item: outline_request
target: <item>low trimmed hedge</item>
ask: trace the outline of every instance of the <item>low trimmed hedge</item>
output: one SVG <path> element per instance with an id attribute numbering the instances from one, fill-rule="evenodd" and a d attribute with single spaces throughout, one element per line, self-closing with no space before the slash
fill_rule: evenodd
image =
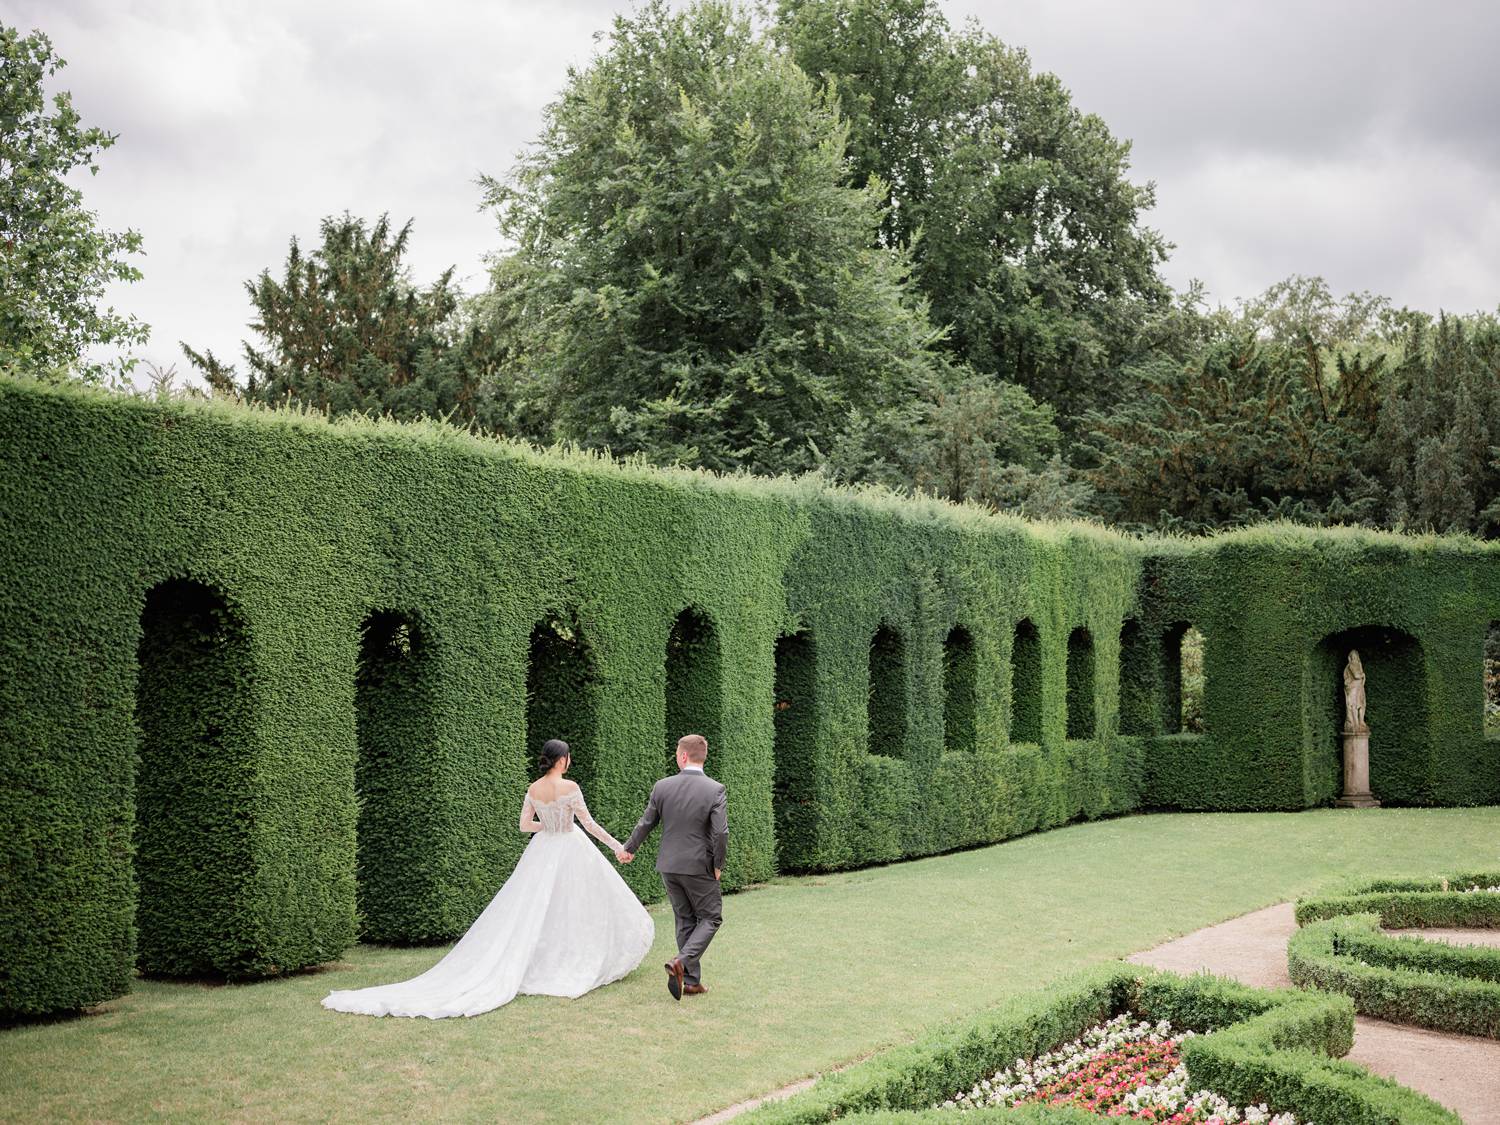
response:
<path id="1" fill-rule="evenodd" d="M 1500 928 L 1500 894 L 1469 891 L 1465 888 L 1500 886 L 1500 871 L 1457 874 L 1427 879 L 1379 879 L 1360 882 L 1339 893 L 1303 898 L 1296 903 L 1295 914 L 1299 926 L 1339 916 L 1373 913 L 1380 915 L 1381 925 L 1387 928 L 1445 927 L 1464 928 Z"/>
<path id="2" fill-rule="evenodd" d="M 1396 937 L 1382 933 L 1380 915 L 1371 913 L 1332 918 L 1308 924 L 1293 935 L 1288 945 L 1288 963 L 1292 980 L 1300 987 L 1350 996 L 1359 1014 L 1446 1032 L 1500 1039 L 1500 949 L 1467 949 L 1414 937 Z"/>
<path id="3" fill-rule="evenodd" d="M 1169 1019 L 1178 1029 L 1208 1032 L 1183 1043 L 1182 1054 L 1193 1088 L 1209 1088 L 1240 1105 L 1261 1104 L 1327 1125 L 1453 1125 L 1461 1119 L 1424 1096 L 1336 1057 L 1352 1047 L 1354 1006 L 1346 997 L 1317 993 L 1257 989 L 1209 976 L 1184 977 L 1113 963 L 1065 979 L 1044 992 L 1017 998 L 964 1023 L 944 1026 L 921 1039 L 820 1079 L 810 1090 L 746 1115 L 756 1125 L 811 1125 L 866 1113 L 864 1120 L 927 1124 L 952 1118 L 930 1108 L 1020 1058 L 1031 1058 L 1075 1038 L 1088 1028 L 1126 1010 L 1151 1020 Z M 1081 1122 L 1090 1118 L 1038 1106 L 1012 1110 L 990 1109 L 964 1115 L 966 1120 L 1046 1123 Z"/>

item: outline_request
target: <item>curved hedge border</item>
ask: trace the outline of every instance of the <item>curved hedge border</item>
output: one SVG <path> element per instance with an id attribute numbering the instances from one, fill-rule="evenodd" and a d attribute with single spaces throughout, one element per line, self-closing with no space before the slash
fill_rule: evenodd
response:
<path id="1" fill-rule="evenodd" d="M 1296 809 L 1330 802 L 1339 781 L 1333 660 L 1346 642 L 1360 642 L 1370 677 L 1373 789 L 1386 803 L 1469 804 L 1500 800 L 1500 743 L 1483 739 L 1480 652 L 1487 621 L 1500 618 L 1500 547 L 1453 540 L 1269 528 L 1201 542 L 1133 540 L 1085 525 L 1035 525 L 930 501 L 830 489 L 814 481 L 764 481 L 655 470 L 473 437 L 438 424 L 398 425 L 197 403 L 157 403 L 3 379 L 0 395 L 0 945 L 0 1017 L 77 1009 L 125 992 L 134 970 L 258 977 L 333 959 L 358 936 L 392 942 L 444 941 L 467 928 L 521 852 L 513 820 L 537 744 L 567 715 L 594 814 L 619 832 L 632 821 L 684 726 L 716 735 L 711 767 L 731 790 L 730 888 L 788 870 L 841 868 L 929 854 L 1137 808 Z M 1173 649 L 1190 623 L 1206 635 L 1205 735 L 1174 734 L 1180 695 Z M 661 894 L 647 855 L 625 875 L 643 898 Z"/>
<path id="2" fill-rule="evenodd" d="M 1500 886 L 1500 871 L 1466 873 L 1426 879 L 1380 879 L 1358 882 L 1339 893 L 1301 898 L 1296 904 L 1295 915 L 1299 926 L 1339 916 L 1376 913 L 1385 928 L 1500 928 L 1500 894 L 1472 891 L 1465 888 Z"/>
<path id="3" fill-rule="evenodd" d="M 1186 977 L 1115 964 L 1091 968 L 1040 993 L 1016 999 L 967 1022 L 940 1028 L 913 1044 L 897 1047 L 848 1069 L 822 1078 L 809 1090 L 745 1115 L 753 1125 L 809 1125 L 852 1117 L 912 1125 L 958 1119 L 928 1108 L 1019 1058 L 1031 1058 L 1078 1036 L 1084 1029 L 1128 1010 L 1153 1020 L 1166 1018 L 1181 1029 L 1216 1030 L 1183 1043 L 1182 1057 L 1194 1088 L 1209 1088 L 1240 1105 L 1265 1103 L 1275 1112 L 1291 1112 L 1324 1125 L 1456 1125 L 1458 1116 L 1418 1093 L 1339 1058 L 1352 1047 L 1354 1006 L 1346 997 L 1318 993 L 1255 989 L 1212 976 Z M 964 1119 L 1043 1123 L 1098 1120 L 1084 1116 L 1053 1115 L 1043 1108 L 1024 1107 L 1014 1110 L 988 1109 L 964 1114 Z"/>
<path id="4" fill-rule="evenodd" d="M 1372 913 L 1336 917 L 1308 924 L 1293 935 L 1288 944 L 1288 965 L 1293 982 L 1300 987 L 1350 996 L 1359 1014 L 1451 1033 L 1500 1038 L 1500 950 L 1463 948 L 1415 937 L 1394 937 L 1382 933 L 1380 915 Z"/>

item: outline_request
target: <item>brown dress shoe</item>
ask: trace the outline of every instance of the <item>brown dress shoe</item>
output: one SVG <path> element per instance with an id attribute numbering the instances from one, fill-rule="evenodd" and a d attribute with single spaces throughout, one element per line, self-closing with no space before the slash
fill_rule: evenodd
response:
<path id="1" fill-rule="evenodd" d="M 682 990 L 684 995 L 699 995 L 704 994 L 708 991 L 705 986 L 700 983 L 688 983 L 684 985 Z"/>
<path id="2" fill-rule="evenodd" d="M 668 990 L 674 1000 L 680 1001 L 684 990 L 684 967 L 680 959 L 675 958 L 665 963 L 665 968 L 668 975 L 667 980 Z"/>

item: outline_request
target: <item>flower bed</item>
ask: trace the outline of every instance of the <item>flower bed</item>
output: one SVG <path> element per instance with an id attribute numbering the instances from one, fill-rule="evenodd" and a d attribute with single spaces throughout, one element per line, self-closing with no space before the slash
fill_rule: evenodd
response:
<path id="1" fill-rule="evenodd" d="M 1087 1030 L 1080 1038 L 1031 1060 L 1016 1060 L 1012 1067 L 981 1080 L 967 1091 L 943 1102 L 941 1108 L 965 1110 L 1033 1104 L 1076 1107 L 1098 1116 L 1173 1125 L 1229 1125 L 1236 1122 L 1299 1125 L 1297 1116 L 1289 1113 L 1273 1115 L 1265 1104 L 1240 1109 L 1209 1090 L 1190 1091 L 1187 1070 L 1178 1054 L 1181 1043 L 1195 1034 L 1191 1029 L 1176 1033 L 1167 1019 L 1153 1023 L 1124 1014 Z"/>
<path id="2" fill-rule="evenodd" d="M 766 1104 L 744 1116 L 747 1125 L 811 1125 L 857 1117 L 871 1125 L 950 1125 L 958 1118 L 952 1109 L 934 1108 L 1002 1071 L 1010 1060 L 1040 1058 L 1123 1013 L 1198 1033 L 1180 1038 L 1177 1053 L 1192 1089 L 1217 1091 L 1231 1106 L 1268 1107 L 1267 1113 L 1296 1114 L 1301 1121 L 1327 1125 L 1460 1125 L 1457 1115 L 1420 1094 L 1341 1059 L 1353 1043 L 1354 1006 L 1347 997 L 1320 993 L 1257 989 L 1209 976 L 1191 977 L 1115 964 L 1092 968 L 1052 985 L 1044 992 L 1020 997 L 820 1079 L 809 1089 L 782 1102 Z M 1083 1125 L 1098 1118 L 1077 1106 L 1024 1102 L 1012 1106 L 988 1105 L 962 1114 L 964 1121 L 1028 1125 Z"/>

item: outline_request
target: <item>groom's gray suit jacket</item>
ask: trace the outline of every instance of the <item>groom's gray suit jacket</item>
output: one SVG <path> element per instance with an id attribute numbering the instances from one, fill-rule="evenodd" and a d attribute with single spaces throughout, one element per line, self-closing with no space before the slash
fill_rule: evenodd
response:
<path id="1" fill-rule="evenodd" d="M 727 797 L 725 787 L 698 770 L 685 770 L 659 781 L 653 788 L 644 813 L 622 849 L 634 853 L 659 821 L 662 826 L 662 836 L 655 869 L 664 873 L 712 876 L 715 869 L 723 869 L 727 852 Z"/>

